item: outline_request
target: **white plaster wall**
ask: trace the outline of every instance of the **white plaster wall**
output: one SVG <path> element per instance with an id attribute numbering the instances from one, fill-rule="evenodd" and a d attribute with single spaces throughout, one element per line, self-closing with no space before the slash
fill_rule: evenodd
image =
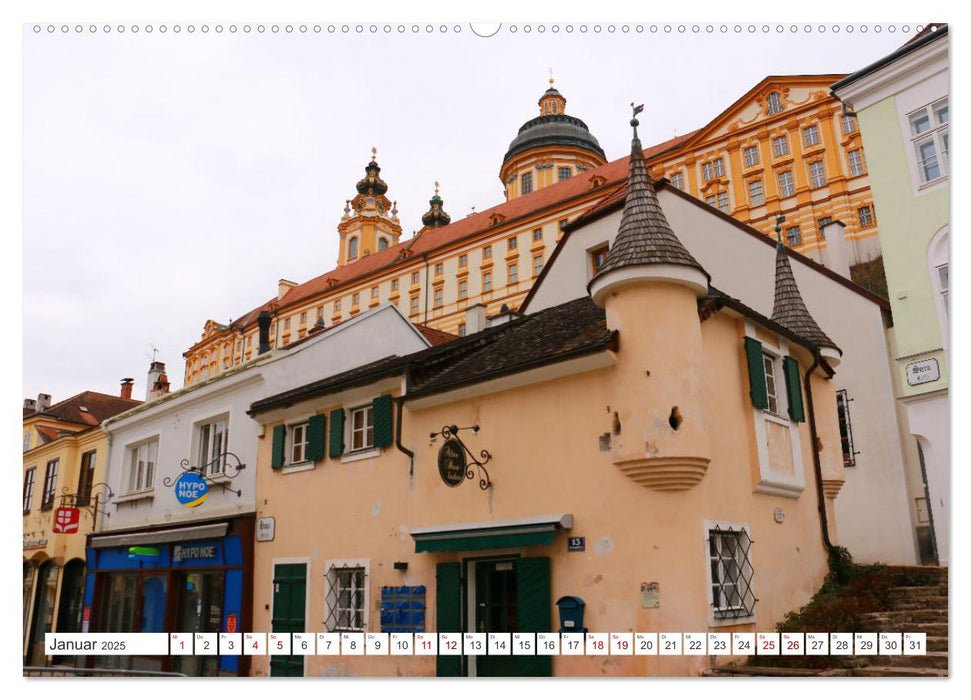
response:
<path id="1" fill-rule="evenodd" d="M 846 482 L 835 502 L 838 538 L 861 562 L 916 563 L 917 559 L 905 469 L 920 469 L 917 463 L 906 463 L 901 447 L 881 311 L 875 303 L 793 258 L 790 263 L 804 300 L 819 324 L 844 352 L 834 380 L 836 389 L 846 389 L 850 398 L 854 442 L 858 452 L 856 466 L 845 470 Z M 686 247 L 712 276 L 712 285 L 767 316 L 771 315 L 774 295 L 775 247 L 757 239 L 710 212 L 705 206 L 686 200 L 666 189 L 657 194 L 670 225 Z M 590 267 L 587 251 L 615 238 L 621 217 L 620 209 L 571 233 L 562 243 L 563 249 L 526 310 L 531 313 L 585 295 Z"/>
<path id="2" fill-rule="evenodd" d="M 196 521 L 255 512 L 258 496 L 255 492 L 257 447 L 264 428 L 245 413 L 256 400 L 318 380 L 391 355 L 402 355 L 428 348 L 428 342 L 391 303 L 387 302 L 290 350 L 274 351 L 268 361 L 196 386 L 104 427 L 109 436 L 109 452 L 105 478 L 116 498 L 106 506 L 111 517 L 101 519 L 100 532 Z M 180 461 L 186 457 L 194 466 L 197 461 L 196 425 L 208 419 L 228 414 L 229 449 L 247 466 L 228 485 L 243 492 L 240 496 L 210 485 L 207 501 L 195 508 L 185 507 L 176 500 L 174 488 L 162 485 L 165 478 L 176 479 L 182 472 Z M 117 502 L 127 491 L 127 446 L 156 436 L 159 440 L 153 498 L 127 502 Z"/>

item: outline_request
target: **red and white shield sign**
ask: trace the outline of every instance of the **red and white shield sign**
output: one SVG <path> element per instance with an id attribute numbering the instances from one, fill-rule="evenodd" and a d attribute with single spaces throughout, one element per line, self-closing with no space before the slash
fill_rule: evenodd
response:
<path id="1" fill-rule="evenodd" d="M 236 613 L 231 613 L 227 615 L 226 624 L 226 628 L 228 633 L 234 633 L 238 631 L 238 619 Z"/>
<path id="2" fill-rule="evenodd" d="M 54 520 L 52 529 L 54 533 L 60 533 L 64 534 L 77 532 L 79 528 L 80 513 L 79 509 L 71 507 L 60 507 L 55 510 L 54 516 Z"/>

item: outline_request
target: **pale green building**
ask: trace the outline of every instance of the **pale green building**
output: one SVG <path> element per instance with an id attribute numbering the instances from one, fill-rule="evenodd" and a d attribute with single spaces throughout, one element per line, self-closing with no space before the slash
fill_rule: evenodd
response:
<path id="1" fill-rule="evenodd" d="M 912 506 L 921 559 L 948 564 L 950 492 L 948 367 L 949 361 L 948 277 L 949 271 L 949 41 L 947 25 L 930 25 L 895 52 L 832 85 L 833 94 L 843 103 L 846 112 L 857 116 L 863 138 L 893 316 L 896 350 L 893 359 L 898 397 L 920 454 L 921 473 Z"/>

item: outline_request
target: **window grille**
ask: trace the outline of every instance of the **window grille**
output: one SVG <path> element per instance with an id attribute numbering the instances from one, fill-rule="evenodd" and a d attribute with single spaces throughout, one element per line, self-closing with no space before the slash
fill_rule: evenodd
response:
<path id="1" fill-rule="evenodd" d="M 757 599 L 753 594 L 752 583 L 754 572 L 750 557 L 752 541 L 744 528 L 727 527 L 708 530 L 708 545 L 711 580 L 711 597 L 714 616 L 719 619 L 735 619 L 753 616 Z"/>
<path id="2" fill-rule="evenodd" d="M 325 605 L 325 625 L 328 632 L 353 631 L 366 631 L 366 596 L 367 574 L 364 567 L 334 565 L 329 568 L 326 575 L 328 584 Z"/>

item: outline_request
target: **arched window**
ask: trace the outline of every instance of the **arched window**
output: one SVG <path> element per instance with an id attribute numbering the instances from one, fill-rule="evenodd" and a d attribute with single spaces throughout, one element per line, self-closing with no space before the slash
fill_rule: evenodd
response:
<path id="1" fill-rule="evenodd" d="M 351 259 L 356 258 L 358 254 L 358 237 L 352 237 L 348 243 L 348 258 Z"/>
<path id="2" fill-rule="evenodd" d="M 378 244 L 378 250 L 384 250 L 388 248 L 388 240 L 383 237 L 379 237 Z"/>

